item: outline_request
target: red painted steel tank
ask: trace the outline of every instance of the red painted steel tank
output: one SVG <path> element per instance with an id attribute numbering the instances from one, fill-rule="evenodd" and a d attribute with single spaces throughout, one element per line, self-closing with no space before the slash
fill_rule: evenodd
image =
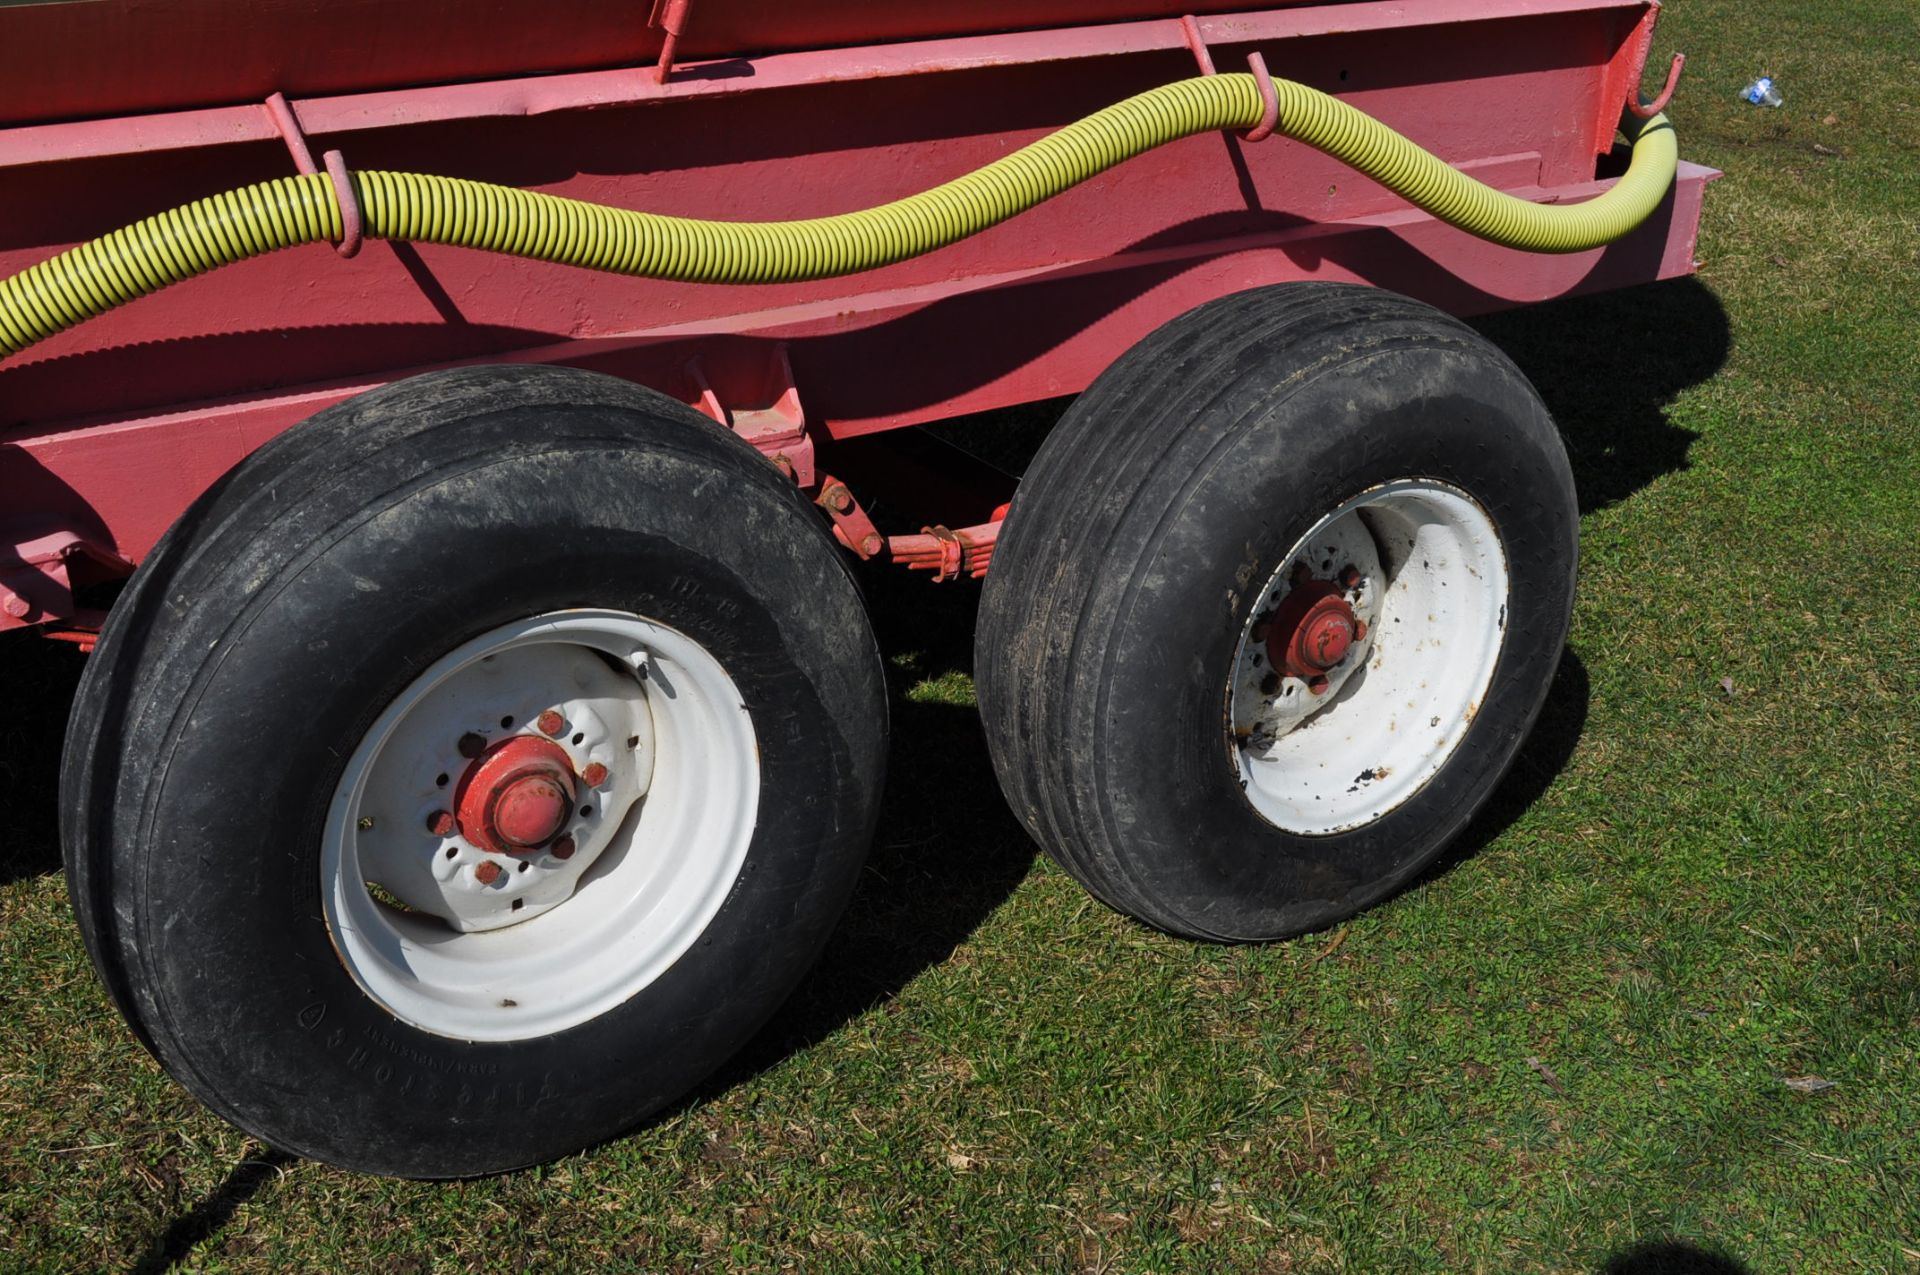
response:
<path id="1" fill-rule="evenodd" d="M 315 152 L 338 148 L 349 168 L 441 173 L 668 214 L 755 221 L 829 215 L 898 199 L 974 169 L 1126 96 L 1196 74 L 1195 39 L 1228 71 L 1259 51 L 1274 72 L 1340 96 L 1487 184 L 1529 199 L 1564 202 L 1598 194 L 1623 103 L 1636 91 L 1658 9 L 1648 0 L 1288 0 L 1251 9 L 1227 0 L 980 0 L 963 6 L 836 0 L 800 5 L 757 0 L 493 0 L 485 5 L 444 0 L 59 0 L 0 8 L 0 276 L 163 209 L 296 170 L 266 98 L 282 92 Z M 0 631 L 76 614 L 73 581 L 128 570 L 202 489 L 273 435 L 350 395 L 453 362 L 501 361 L 586 367 L 649 385 L 707 410 L 813 485 L 813 446 L 1076 392 L 1152 328 L 1223 293 L 1304 278 L 1372 283 L 1465 314 L 1689 273 L 1706 170 L 1685 165 L 1669 207 L 1629 239 L 1600 251 L 1548 257 L 1496 248 L 1437 222 L 1329 157 L 1282 138 L 1256 144 L 1212 134 L 1161 147 L 967 241 L 863 274 L 809 283 L 739 286 L 638 280 L 430 244 L 376 243 L 346 262 L 320 244 L 246 261 L 113 310 L 0 363 L 0 577 L 25 613 L 0 608 Z M 909 561 L 980 575 L 991 543 L 918 536 Z M 669 76 L 656 75 L 665 25 L 680 31 Z"/>
<path id="2" fill-rule="evenodd" d="M 277 90 L 296 97 L 632 65 L 659 57 L 664 28 L 650 24 L 647 0 L 490 0 L 356 0 L 56 0 L 0 10 L 0 124 L 78 118 L 257 101 Z M 678 56 L 708 58 L 1216 12 L 1240 7 L 1222 0 L 973 0 L 965 5 L 874 0 L 693 0 L 685 6 Z"/>

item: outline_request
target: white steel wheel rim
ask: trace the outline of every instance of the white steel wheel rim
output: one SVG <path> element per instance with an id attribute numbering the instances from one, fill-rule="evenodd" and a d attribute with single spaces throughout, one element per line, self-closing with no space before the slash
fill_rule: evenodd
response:
<path id="1" fill-rule="evenodd" d="M 1453 758 L 1485 698 L 1504 642 L 1510 583 L 1505 549 L 1491 517 L 1464 491 L 1432 479 L 1407 479 L 1369 489 L 1324 517 L 1297 542 L 1261 590 L 1235 650 L 1228 695 L 1228 747 L 1246 798 L 1264 820 L 1289 833 L 1320 836 L 1350 831 L 1378 820 L 1407 802 Z M 1325 676 L 1323 693 L 1274 667 L 1270 626 L 1289 593 L 1308 577 L 1335 578 L 1348 566 L 1354 567 L 1339 595 L 1363 632 Z"/>
<path id="2" fill-rule="evenodd" d="M 625 612 L 565 609 L 505 625 L 464 644 L 414 679 L 381 714 L 352 754 L 334 793 L 323 834 L 320 883 L 326 923 L 341 961 L 363 990 L 396 1017 L 428 1033 L 469 1041 L 509 1041 L 543 1037 L 600 1017 L 655 981 L 693 945 L 718 912 L 742 869 L 756 824 L 760 782 L 757 742 L 749 714 L 732 678 L 702 645 L 674 629 Z M 439 740 L 481 730 L 491 744 L 517 737 L 545 738 L 538 715 L 557 703 L 579 716 L 557 740 L 583 769 L 599 761 L 611 770 L 601 790 L 581 793 L 582 810 L 577 851 L 561 862 L 551 850 L 531 856 L 486 853 L 459 830 L 443 835 L 428 825 L 448 799 L 446 752 Z M 537 901 L 525 920 L 496 913 L 517 898 Z M 499 866 L 497 879 L 479 885 L 489 860 Z M 375 898 L 369 880 L 403 904 Z M 503 664 L 513 671 L 506 679 L 487 675 Z"/>

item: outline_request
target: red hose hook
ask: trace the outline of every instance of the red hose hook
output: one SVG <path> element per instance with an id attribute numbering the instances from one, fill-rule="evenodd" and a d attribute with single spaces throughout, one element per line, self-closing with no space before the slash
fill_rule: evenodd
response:
<path id="1" fill-rule="evenodd" d="M 1663 89 L 1653 102 L 1647 103 L 1640 99 L 1637 80 L 1626 104 L 1627 110 L 1637 117 L 1644 120 L 1650 119 L 1664 111 L 1673 97 L 1686 61 L 1685 54 L 1675 54 Z"/>

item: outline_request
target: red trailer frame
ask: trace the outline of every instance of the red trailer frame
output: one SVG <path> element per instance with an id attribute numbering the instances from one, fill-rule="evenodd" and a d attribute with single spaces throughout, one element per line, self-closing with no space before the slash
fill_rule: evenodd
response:
<path id="1" fill-rule="evenodd" d="M 721 286 L 640 281 L 448 248 L 376 242 L 348 261 L 315 246 L 244 262 L 55 337 L 0 369 L 0 628 L 40 625 L 85 639 L 98 620 L 75 605 L 74 587 L 129 571 L 199 492 L 263 441 L 335 401 L 427 369 L 474 362 L 567 364 L 638 380 L 697 405 L 818 488 L 821 448 L 840 440 L 1079 391 L 1122 350 L 1165 321 L 1223 293 L 1295 279 L 1351 280 L 1397 290 L 1461 315 L 1691 273 L 1703 187 L 1716 173 L 1685 163 L 1666 205 L 1635 234 L 1605 249 L 1556 258 L 1493 247 L 1441 223 L 1300 143 L 1205 135 L 1160 148 L 981 235 L 921 258 L 843 279 L 793 285 Z M 1532 201 L 1576 201 L 1604 189 L 1619 110 L 1637 95 L 1659 7 L 1648 0 L 1362 0 L 1358 2 L 779 52 L 674 65 L 665 77 L 631 67 L 310 97 L 291 103 L 298 130 L 358 166 L 445 172 L 647 210 L 734 219 L 813 217 L 894 199 L 978 166 L 1119 97 L 1194 73 L 1193 31 L 1223 67 L 1261 51 L 1274 72 L 1340 95 L 1481 180 Z M 11 273 L 143 213 L 290 170 L 289 148 L 265 102 L 0 128 L 0 166 L 10 195 L 0 213 L 0 274 Z M 895 538 L 894 556 L 945 574 L 985 571 L 992 522 L 961 535 Z M 886 548 L 844 489 L 828 491 L 843 543 L 865 558 Z"/>

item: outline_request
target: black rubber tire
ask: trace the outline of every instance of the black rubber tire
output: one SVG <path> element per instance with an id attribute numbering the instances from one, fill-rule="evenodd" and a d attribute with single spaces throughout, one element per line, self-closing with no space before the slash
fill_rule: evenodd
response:
<path id="1" fill-rule="evenodd" d="M 461 1177 L 541 1162 L 616 1134 L 681 1096 L 736 1051 L 774 1011 L 819 953 L 858 876 L 875 823 L 887 744 L 884 675 L 859 592 L 814 509 L 759 453 L 683 405 L 614 378 L 560 368 L 496 367 L 427 374 L 329 408 L 261 449 L 193 505 L 142 566 L 110 617 L 74 704 L 62 781 L 63 842 L 75 908 L 98 971 L 138 1034 L 168 1071 L 215 1112 L 278 1148 L 360 1170 L 413 1177 Z M 627 609 L 691 635 L 729 671 L 755 723 L 762 769 L 759 816 L 744 866 L 721 909 L 686 956 L 616 1009 L 558 1034 L 507 1043 L 469 1043 L 413 1029 L 364 993 L 336 956 L 320 906 L 319 845 L 325 810 L 350 753 L 384 705 L 432 662 L 472 637 L 531 614 L 580 605 Z"/>
<path id="2" fill-rule="evenodd" d="M 1351 285 L 1300 284 L 1255 290 L 1211 302 L 1166 325 L 1124 355 L 1077 400 L 1042 446 L 1014 501 L 986 581 L 976 639 L 976 686 L 993 761 L 1005 796 L 1034 839 L 1096 896 L 1118 910 L 1173 933 L 1214 941 L 1271 941 L 1331 924 L 1394 892 L 1432 862 L 1494 790 L 1540 710 L 1568 633 L 1578 546 L 1577 503 L 1562 440 L 1532 386 L 1510 361 L 1461 322 L 1403 297 Z M 1409 801 L 1367 826 L 1328 836 L 1289 835 L 1261 818 L 1243 794 L 1224 728 L 1223 702 L 1235 646 L 1266 581 L 1314 522 L 1369 487 L 1404 477 L 1441 479 L 1471 494 L 1494 519 L 1509 558 L 1512 599 L 1493 682 L 1457 752 Z"/>

